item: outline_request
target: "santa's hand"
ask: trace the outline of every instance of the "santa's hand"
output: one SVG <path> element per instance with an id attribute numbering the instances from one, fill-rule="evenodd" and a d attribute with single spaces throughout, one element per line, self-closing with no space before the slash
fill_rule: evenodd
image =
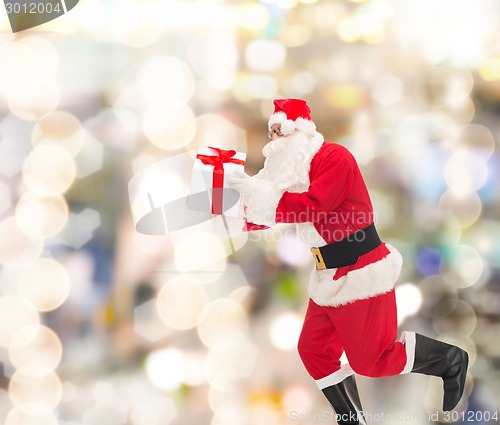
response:
<path id="1" fill-rule="evenodd" d="M 238 169 L 233 172 L 231 176 L 227 178 L 227 184 L 229 188 L 236 190 L 243 195 L 251 195 L 254 191 L 257 185 L 253 178 L 249 176 L 243 171 Z"/>

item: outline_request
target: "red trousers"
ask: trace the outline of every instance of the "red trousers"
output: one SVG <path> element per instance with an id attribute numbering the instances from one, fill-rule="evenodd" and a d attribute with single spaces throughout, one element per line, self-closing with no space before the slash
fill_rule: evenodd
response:
<path id="1" fill-rule="evenodd" d="M 405 346 L 400 342 L 396 342 L 397 332 L 397 313 L 394 289 L 387 293 L 372 298 L 360 300 L 349 304 L 335 307 L 325 306 L 319 306 L 310 299 L 298 345 L 298 351 L 306 369 L 321 389 L 339 382 L 354 371 L 361 375 L 372 377 L 380 377 L 400 374 L 406 366 L 407 356 Z M 350 365 L 341 368 L 340 358 L 344 350 Z"/>

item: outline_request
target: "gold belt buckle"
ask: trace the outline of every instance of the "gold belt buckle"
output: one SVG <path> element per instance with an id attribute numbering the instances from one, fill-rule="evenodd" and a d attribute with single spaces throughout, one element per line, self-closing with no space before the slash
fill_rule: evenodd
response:
<path id="1" fill-rule="evenodd" d="M 326 269 L 326 266 L 323 259 L 320 249 L 317 247 L 313 247 L 309 249 L 312 253 L 316 264 L 316 268 L 319 270 L 323 270 Z"/>

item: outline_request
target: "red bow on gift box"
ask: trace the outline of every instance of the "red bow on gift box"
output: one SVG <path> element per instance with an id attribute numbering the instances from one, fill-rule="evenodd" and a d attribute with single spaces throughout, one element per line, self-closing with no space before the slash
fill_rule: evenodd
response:
<path id="1" fill-rule="evenodd" d="M 222 214 L 223 210 L 223 195 L 224 173 L 224 163 L 232 163 L 240 165 L 244 165 L 244 161 L 232 157 L 236 154 L 236 150 L 223 150 L 218 148 L 210 147 L 208 148 L 218 153 L 215 155 L 207 155 L 197 154 L 196 158 L 200 160 L 204 165 L 213 165 L 214 167 L 212 177 L 212 214 Z"/>

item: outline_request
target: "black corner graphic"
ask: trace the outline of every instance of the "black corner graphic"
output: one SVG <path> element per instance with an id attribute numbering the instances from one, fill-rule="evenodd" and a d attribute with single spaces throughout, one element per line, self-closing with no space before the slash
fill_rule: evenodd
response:
<path id="1" fill-rule="evenodd" d="M 72 9 L 78 4 L 79 0 L 3 0 L 9 19 L 12 30 L 14 33 L 29 29 L 38 26 L 55 19 L 63 15 L 67 12 Z"/>
<path id="2" fill-rule="evenodd" d="M 68 12 L 72 9 L 78 4 L 79 0 L 65 0 L 66 10 Z"/>

